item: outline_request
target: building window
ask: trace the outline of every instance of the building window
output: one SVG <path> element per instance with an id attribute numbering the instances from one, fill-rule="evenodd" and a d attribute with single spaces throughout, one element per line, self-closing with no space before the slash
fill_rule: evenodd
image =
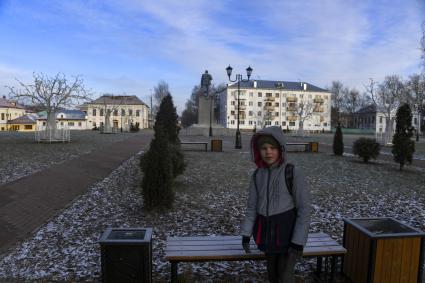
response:
<path id="1" fill-rule="evenodd" d="M 278 126 L 279 124 L 279 122 L 277 121 L 275 121 L 275 126 Z"/>
<path id="2" fill-rule="evenodd" d="M 284 103 L 282 103 L 282 107 L 285 107 L 287 105 Z"/>
<path id="3" fill-rule="evenodd" d="M 253 123 L 253 121 L 249 121 L 249 125 L 252 125 Z"/>
<path id="4" fill-rule="evenodd" d="M 278 98 L 279 98 L 279 93 L 275 93 L 275 97 Z"/>
<path id="5" fill-rule="evenodd" d="M 276 107 L 279 107 L 279 103 L 277 101 L 275 104 Z"/>
<path id="6" fill-rule="evenodd" d="M 27 130 L 32 130 L 32 125 L 24 125 L 24 129 Z"/>
<path id="7" fill-rule="evenodd" d="M 231 110 L 231 115 L 235 115 L 235 111 L 233 110 Z"/>
<path id="8" fill-rule="evenodd" d="M 4 131 L 4 127 L 1 127 L 1 131 Z"/>
<path id="9" fill-rule="evenodd" d="M 249 106 L 253 106 L 253 101 L 249 101 Z"/>
<path id="10" fill-rule="evenodd" d="M 260 92 L 258 92 L 258 97 L 262 97 L 262 93 Z"/>
<path id="11" fill-rule="evenodd" d="M 286 121 L 282 121 L 282 126 L 286 126 Z"/>
<path id="12" fill-rule="evenodd" d="M 5 120 L 5 116 L 4 113 L 1 113 L 1 120 Z"/>
<path id="13" fill-rule="evenodd" d="M 244 120 L 240 120 L 240 124 L 243 125 L 245 124 L 245 121 Z"/>
<path id="14" fill-rule="evenodd" d="M 261 107 L 262 106 L 262 102 L 258 102 L 258 107 Z"/>
<path id="15" fill-rule="evenodd" d="M 63 115 L 61 115 L 61 118 L 63 118 Z"/>
<path id="16" fill-rule="evenodd" d="M 379 132 L 381 133 L 382 132 L 382 128 L 379 128 Z"/>
<path id="17" fill-rule="evenodd" d="M 139 117 L 140 115 L 140 110 L 136 110 L 136 117 Z"/>
<path id="18" fill-rule="evenodd" d="M 74 122 L 68 122 L 68 126 L 74 126 Z"/>
<path id="19" fill-rule="evenodd" d="M 81 127 L 82 126 L 82 122 L 78 122 L 78 126 Z"/>
<path id="20" fill-rule="evenodd" d="M 295 126 L 295 122 L 291 121 L 293 122 L 289 122 L 289 126 Z"/>
<path id="21" fill-rule="evenodd" d="M 63 126 L 65 124 L 62 122 L 60 122 L 60 125 Z"/>
<path id="22" fill-rule="evenodd" d="M 278 117 L 279 116 L 279 112 L 275 112 L 275 116 Z"/>
<path id="23" fill-rule="evenodd" d="M 134 110 L 130 109 L 127 111 L 129 112 L 129 116 L 132 116 L 133 115 L 133 111 Z"/>
<path id="24" fill-rule="evenodd" d="M 235 105 L 235 101 L 231 101 L 231 105 Z"/>
<path id="25" fill-rule="evenodd" d="M 253 116 L 253 111 L 249 111 L 249 116 Z"/>
<path id="26" fill-rule="evenodd" d="M 249 95 L 251 97 L 253 97 L 253 92 L 250 92 Z"/>
<path id="27" fill-rule="evenodd" d="M 383 116 L 379 117 L 379 123 L 382 124 L 382 117 Z"/>
<path id="28" fill-rule="evenodd" d="M 113 112 L 113 116 L 118 116 L 118 111 L 116 108 Z"/>
<path id="29" fill-rule="evenodd" d="M 258 111 L 257 115 L 260 116 L 262 115 L 262 112 L 260 111 Z"/>
<path id="30" fill-rule="evenodd" d="M 93 127 L 96 127 L 96 122 L 93 122 Z"/>
<path id="31" fill-rule="evenodd" d="M 272 93 L 266 93 L 266 97 L 272 97 Z"/>
<path id="32" fill-rule="evenodd" d="M 414 121 L 414 125 L 417 125 L 417 118 L 415 116 Z"/>
<path id="33" fill-rule="evenodd" d="M 121 109 L 121 116 L 125 116 L 125 109 Z"/>
<path id="34" fill-rule="evenodd" d="M 326 127 L 327 126 L 327 122 L 323 123 L 324 126 Z"/>
<path id="35" fill-rule="evenodd" d="M 96 109 L 93 109 L 92 114 L 94 116 L 96 116 Z"/>
<path id="36" fill-rule="evenodd" d="M 100 109 L 100 116 L 104 116 L 104 110 L 102 109 Z"/>
<path id="37" fill-rule="evenodd" d="M 235 121 L 233 120 L 231 120 L 231 124 L 234 125 L 235 123 Z"/>

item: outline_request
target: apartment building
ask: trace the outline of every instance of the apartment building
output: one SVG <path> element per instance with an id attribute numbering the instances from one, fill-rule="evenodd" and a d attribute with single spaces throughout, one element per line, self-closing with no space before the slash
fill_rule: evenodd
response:
<path id="1" fill-rule="evenodd" d="M 281 126 L 283 129 L 298 130 L 301 122 L 304 130 L 317 131 L 330 131 L 331 127 L 330 123 L 331 119 L 331 93 L 328 91 L 308 83 L 302 82 L 273 81 L 263 80 L 250 80 L 249 82 L 240 82 L 239 107 L 239 125 L 240 129 L 247 129 L 260 128 L 271 125 Z M 225 127 L 230 128 L 237 128 L 238 112 L 238 83 L 228 84 L 227 88 L 220 93 L 220 124 Z"/>

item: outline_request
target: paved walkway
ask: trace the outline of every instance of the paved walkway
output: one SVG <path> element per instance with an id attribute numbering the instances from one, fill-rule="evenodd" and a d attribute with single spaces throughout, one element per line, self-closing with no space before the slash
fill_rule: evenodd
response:
<path id="1" fill-rule="evenodd" d="M 129 138 L 125 141 L 118 142 L 102 149 L 86 154 L 47 169 L 0 186 L 0 255 L 20 241 L 25 239 L 40 226 L 63 209 L 76 197 L 85 192 L 90 185 L 106 177 L 123 162 L 138 152 L 148 147 L 151 136 L 146 135 Z"/>

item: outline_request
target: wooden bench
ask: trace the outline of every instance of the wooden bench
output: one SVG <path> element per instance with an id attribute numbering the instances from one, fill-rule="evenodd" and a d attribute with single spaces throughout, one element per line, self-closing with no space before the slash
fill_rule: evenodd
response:
<path id="1" fill-rule="evenodd" d="M 168 237 L 167 240 L 166 254 L 165 258 L 171 263 L 171 282 L 176 282 L 177 278 L 177 270 L 179 262 L 194 262 L 217 261 L 234 261 L 257 260 L 265 260 L 265 254 L 257 249 L 255 242 L 251 238 L 250 247 L 250 253 L 245 253 L 241 244 L 241 236 L 198 236 L 196 237 Z M 346 249 L 340 245 L 328 235 L 324 233 L 310 233 L 305 247 L 303 253 L 303 257 L 317 257 L 317 263 L 316 267 L 319 274 L 322 270 L 322 260 L 326 257 L 326 264 L 331 259 L 331 280 L 335 271 L 338 257 L 342 257 L 346 253 Z"/>
<path id="2" fill-rule="evenodd" d="M 318 152 L 318 142 L 290 142 L 285 144 L 288 146 L 304 146 L 304 152 Z"/>
<path id="3" fill-rule="evenodd" d="M 180 143 L 181 145 L 185 144 L 194 145 L 204 145 L 205 149 L 206 152 L 207 150 L 208 142 L 195 142 L 181 141 Z"/>

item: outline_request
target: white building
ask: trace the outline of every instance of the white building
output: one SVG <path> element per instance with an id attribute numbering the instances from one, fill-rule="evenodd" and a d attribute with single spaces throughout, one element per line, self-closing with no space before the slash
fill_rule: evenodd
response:
<path id="1" fill-rule="evenodd" d="M 86 114 L 80 110 L 72 110 L 62 109 L 56 112 L 56 123 L 57 129 L 81 130 L 85 130 L 88 129 L 87 120 Z M 37 130 L 45 130 L 46 126 L 46 122 L 47 115 L 45 111 L 39 113 L 37 120 Z"/>
<path id="2" fill-rule="evenodd" d="M 16 101 L 9 100 L 4 96 L 0 98 L 0 131 L 16 130 L 20 130 L 15 128 L 11 128 L 10 121 L 23 116 L 27 113 L 26 112 L 23 106 L 19 105 Z"/>
<path id="3" fill-rule="evenodd" d="M 273 125 L 280 126 L 284 129 L 297 130 L 302 121 L 304 130 L 319 131 L 323 130 L 327 131 L 331 131 L 331 93 L 325 90 L 308 83 L 279 81 L 253 80 L 240 83 L 239 108 L 239 125 L 240 129 L 253 129 L 255 126 L 261 128 L 268 125 Z M 225 127 L 232 128 L 237 128 L 238 92 L 238 83 L 228 84 L 227 88 L 220 93 L 220 124 Z M 306 108 L 307 105 L 310 110 L 303 114 L 301 110 Z"/>
<path id="4" fill-rule="evenodd" d="M 353 127 L 361 129 L 369 129 L 374 130 L 377 135 L 381 135 L 385 133 L 386 129 L 386 121 L 387 123 L 386 115 L 382 112 L 378 112 L 375 105 L 372 104 L 365 107 L 354 113 L 353 122 Z M 421 119 L 420 114 L 416 111 L 412 111 L 412 126 L 420 132 L 421 126 Z M 390 119 L 394 119 L 393 128 L 394 132 L 396 128 L 396 121 L 395 123 L 397 109 L 393 109 L 395 110 L 391 111 Z"/>
<path id="5" fill-rule="evenodd" d="M 87 127 L 91 128 L 98 127 L 103 127 L 107 114 L 109 117 L 109 121 L 112 128 L 118 129 L 122 128 L 125 132 L 129 130 L 131 124 L 136 125 L 137 122 L 140 129 L 148 128 L 149 107 L 136 96 L 128 96 L 120 95 L 116 96 L 112 95 L 104 95 L 99 98 L 91 102 L 84 104 L 79 108 L 87 114 Z"/>

